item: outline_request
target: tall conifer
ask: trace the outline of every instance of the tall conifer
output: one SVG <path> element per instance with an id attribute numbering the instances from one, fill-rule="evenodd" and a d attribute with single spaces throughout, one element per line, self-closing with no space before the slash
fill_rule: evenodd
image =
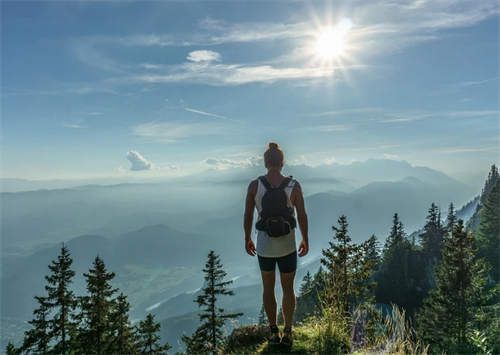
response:
<path id="1" fill-rule="evenodd" d="M 489 294 L 486 285 L 486 270 L 484 262 L 476 257 L 473 235 L 464 230 L 463 221 L 459 220 L 456 224 L 451 237 L 446 239 L 443 250 L 443 257 L 436 271 L 436 286 L 425 300 L 422 310 L 417 314 L 417 323 L 420 335 L 426 344 L 430 344 L 432 351 L 438 353 L 444 352 L 451 353 L 470 353 L 475 352 L 468 335 L 477 328 L 478 322 L 477 316 L 481 313 L 489 298 Z"/>
<path id="2" fill-rule="evenodd" d="M 79 316 L 81 323 L 79 331 L 79 344 L 81 352 L 100 355 L 108 352 L 110 343 L 112 339 L 111 328 L 111 319 L 114 303 L 113 296 L 116 291 L 111 285 L 110 281 L 114 278 L 115 274 L 107 271 L 104 261 L 98 255 L 94 261 L 91 268 L 88 273 L 83 273 L 86 280 L 87 295 L 80 298 L 80 304 L 81 312 Z"/>
<path id="3" fill-rule="evenodd" d="M 187 346 L 188 353 L 209 353 L 216 354 L 222 349 L 224 341 L 223 327 L 226 320 L 235 318 L 241 316 L 241 313 L 226 313 L 222 308 L 218 306 L 218 296 L 233 295 L 233 291 L 227 288 L 232 282 L 231 280 L 225 281 L 226 275 L 219 257 L 214 251 L 210 251 L 203 271 L 205 274 L 205 285 L 202 289 L 201 294 L 197 297 L 196 301 L 202 310 L 199 316 L 201 324 L 191 337 L 182 337 Z"/>
<path id="4" fill-rule="evenodd" d="M 69 352 L 76 325 L 74 318 L 74 313 L 77 302 L 73 292 L 70 287 L 75 273 L 71 268 L 73 262 L 68 249 L 63 243 L 57 260 L 53 260 L 49 266 L 50 274 L 45 277 L 47 284 L 45 288 L 47 292 L 47 296 L 44 301 L 49 312 L 54 316 L 49 320 L 50 332 L 50 338 L 53 345 L 52 352 L 65 355 Z"/>

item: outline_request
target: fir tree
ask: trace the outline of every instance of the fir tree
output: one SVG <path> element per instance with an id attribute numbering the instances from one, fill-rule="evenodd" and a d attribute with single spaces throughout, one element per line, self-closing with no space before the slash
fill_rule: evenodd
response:
<path id="1" fill-rule="evenodd" d="M 218 255 L 213 251 L 208 254 L 208 259 L 203 270 L 205 274 L 205 285 L 202 289 L 201 294 L 197 297 L 196 301 L 202 310 L 199 316 L 201 324 L 192 337 L 183 337 L 183 340 L 186 344 L 188 353 L 210 353 L 215 354 L 221 350 L 224 342 L 223 327 L 226 320 L 239 317 L 242 313 L 227 313 L 217 305 L 218 297 L 226 295 L 234 295 L 233 291 L 226 289 L 233 281 L 225 281 L 226 273 L 224 270 Z"/>
<path id="2" fill-rule="evenodd" d="M 464 230 L 463 221 L 459 220 L 456 224 L 451 237 L 446 239 L 443 250 L 443 257 L 436 271 L 437 281 L 436 288 L 432 290 L 424 302 L 423 308 L 417 316 L 417 323 L 420 335 L 426 344 L 430 344 L 432 351 L 438 353 L 444 352 L 455 353 L 470 353 L 474 352 L 468 336 L 472 330 L 476 329 L 477 323 L 476 315 L 480 314 L 489 297 L 486 287 L 486 273 L 485 264 L 476 258 L 474 246 L 474 239 L 472 235 Z"/>
<path id="3" fill-rule="evenodd" d="M 311 290 L 313 280 L 311 275 L 309 271 L 307 271 L 307 272 L 303 279 L 300 287 L 299 294 L 301 296 L 307 293 Z"/>
<path id="4" fill-rule="evenodd" d="M 378 244 L 376 236 L 373 235 L 358 247 L 357 257 L 359 261 L 357 270 L 356 271 L 355 284 L 358 291 L 357 293 L 358 303 L 366 302 L 371 303 L 374 301 L 374 291 L 376 286 L 376 282 L 374 278 L 374 275 L 379 265 L 380 259 L 378 251 Z"/>
<path id="5" fill-rule="evenodd" d="M 117 298 L 113 305 L 113 308 L 110 315 L 110 327 L 111 337 L 108 352 L 115 354 L 133 354 L 137 352 L 135 346 L 135 336 L 133 327 L 131 326 L 128 314 L 130 306 L 125 295 L 122 292 Z"/>
<path id="6" fill-rule="evenodd" d="M 348 224 L 346 216 L 343 215 L 338 218 L 338 226 L 331 227 L 335 231 L 334 240 L 329 242 L 329 248 L 322 251 L 323 256 L 320 261 L 326 268 L 328 273 L 327 277 L 328 287 L 323 297 L 327 305 L 334 307 L 347 315 L 354 305 L 364 301 L 362 298 L 366 293 L 367 282 L 371 275 L 372 269 L 369 270 L 369 263 L 365 264 L 365 260 L 363 257 L 364 248 L 352 242 L 348 230 Z"/>
<path id="7" fill-rule="evenodd" d="M 50 309 L 46 297 L 34 296 L 39 306 L 33 311 L 34 319 L 28 322 L 33 327 L 25 332 L 23 342 L 20 351 L 27 352 L 34 354 L 45 354 L 49 352 L 50 332 L 50 328 L 49 330 L 50 323 L 48 318 Z"/>
<path id="8" fill-rule="evenodd" d="M 109 284 L 115 275 L 113 272 L 108 272 L 102 259 L 98 255 L 94 261 L 92 267 L 89 272 L 83 274 L 86 279 L 86 286 L 88 294 L 80 298 L 80 303 L 81 313 L 79 317 L 81 324 L 79 331 L 79 346 L 84 353 L 99 354 L 103 354 L 108 352 L 109 343 L 112 338 L 110 321 L 112 314 L 114 303 L 112 297 L 116 290 Z"/>
<path id="9" fill-rule="evenodd" d="M 321 308 L 321 295 L 325 294 L 326 282 L 326 277 L 325 272 L 320 265 L 317 272 L 312 276 L 311 284 L 308 292 L 303 293 L 301 292 L 297 298 L 296 303 L 296 309 L 294 314 L 294 318 L 298 323 L 306 318 L 306 317 L 314 315 L 319 315 Z"/>
<path id="10" fill-rule="evenodd" d="M 412 245 L 406 238 L 403 224 L 399 219 L 397 212 L 393 218 L 393 223 L 384 248 L 380 270 L 376 278 L 377 283 L 376 296 L 378 302 L 389 304 L 394 303 L 407 309 L 411 313 L 418 302 L 413 298 L 419 293 L 415 292 L 416 283 L 412 278 L 412 271 L 416 269 L 411 263 L 412 257 L 414 254 Z"/>
<path id="11" fill-rule="evenodd" d="M 479 214 L 491 191 L 497 183 L 499 179 L 499 173 L 497 167 L 494 165 L 492 165 L 490 171 L 486 180 L 479 199 L 479 202 L 476 208 L 475 212 L 469 221 L 467 225 L 468 229 L 472 230 L 476 230 L 479 226 L 480 222 L 480 218 Z"/>
<path id="12" fill-rule="evenodd" d="M 496 282 L 500 282 L 500 267 L 499 263 L 500 247 L 500 179 L 497 179 L 495 184 L 491 189 L 487 197 L 484 201 L 479 213 L 479 226 L 477 232 L 477 246 L 479 250 L 479 255 L 485 259 L 492 267 L 491 272 L 492 279 Z"/>
<path id="13" fill-rule="evenodd" d="M 154 319 L 154 317 L 150 312 L 146 317 L 146 319 L 140 322 L 137 328 L 137 335 L 138 339 L 137 344 L 140 354 L 156 355 L 165 354 L 172 347 L 167 343 L 161 346 L 159 332 L 161 327 L 159 322 L 158 324 Z"/>
<path id="14" fill-rule="evenodd" d="M 379 245 L 377 237 L 373 234 L 370 238 L 363 243 L 364 253 L 364 257 L 367 261 L 371 261 L 374 265 L 377 265 L 380 261 L 380 256 Z"/>
<path id="15" fill-rule="evenodd" d="M 54 314 L 53 318 L 49 320 L 50 333 L 49 334 L 50 340 L 53 345 L 52 352 L 63 355 L 69 353 L 71 344 L 71 337 L 73 336 L 76 325 L 74 318 L 74 311 L 77 303 L 73 293 L 70 288 L 75 272 L 71 269 L 72 261 L 68 248 L 63 244 L 57 260 L 53 260 L 49 266 L 50 274 L 45 277 L 47 284 L 45 288 L 47 292 L 47 296 L 44 302 L 50 313 Z"/>
<path id="16" fill-rule="evenodd" d="M 448 211 L 448 213 L 446 221 L 446 232 L 448 236 L 451 236 L 452 235 L 454 226 L 456 222 L 456 214 L 453 203 L 450 203 Z"/>
<path id="17" fill-rule="evenodd" d="M 444 231 L 441 225 L 440 211 L 436 204 L 432 203 L 427 215 L 423 233 L 420 236 L 421 243 L 423 252 L 426 257 L 431 264 L 435 264 L 440 259 L 442 243 L 444 235 Z"/>
<path id="18" fill-rule="evenodd" d="M 386 239 L 384 246 L 384 255 L 386 255 L 386 251 L 391 250 L 392 246 L 397 245 L 404 241 L 405 237 L 403 224 L 400 222 L 399 217 L 397 213 L 395 213 L 393 217 L 393 222 L 389 236 Z"/>
<path id="19" fill-rule="evenodd" d="M 20 350 L 16 348 L 12 342 L 8 342 L 5 352 L 6 352 L 6 355 L 16 355 L 20 353 Z"/>

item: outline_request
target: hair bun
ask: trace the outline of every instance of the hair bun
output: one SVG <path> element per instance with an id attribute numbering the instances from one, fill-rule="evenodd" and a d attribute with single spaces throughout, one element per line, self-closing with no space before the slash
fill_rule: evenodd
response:
<path id="1" fill-rule="evenodd" d="M 279 149 L 279 145 L 277 143 L 271 142 L 268 144 L 268 148 L 271 149 Z"/>

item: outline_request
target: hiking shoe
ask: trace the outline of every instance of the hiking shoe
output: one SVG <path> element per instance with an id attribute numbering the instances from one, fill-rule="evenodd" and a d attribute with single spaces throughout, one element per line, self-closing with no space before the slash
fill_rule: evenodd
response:
<path id="1" fill-rule="evenodd" d="M 271 327 L 270 328 L 270 334 L 268 339 L 268 343 L 271 345 L 275 345 L 280 344 L 281 339 L 280 338 L 279 334 L 279 330 L 277 326 L 273 326 Z"/>
<path id="2" fill-rule="evenodd" d="M 291 347 L 293 343 L 292 330 L 290 329 L 285 329 L 283 335 L 281 339 L 281 343 L 283 346 L 291 348 Z"/>

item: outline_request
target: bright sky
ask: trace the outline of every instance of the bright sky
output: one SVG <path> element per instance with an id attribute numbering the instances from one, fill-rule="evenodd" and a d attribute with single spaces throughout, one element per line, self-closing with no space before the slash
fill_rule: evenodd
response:
<path id="1" fill-rule="evenodd" d="M 498 158 L 499 139 L 498 6 L 496 0 L 471 1 L 436 0 L 393 1 L 374 0 L 321 3 L 208 1 L 180 3 L 156 2 L 10 2 L 2 1 L 2 176 L 34 179 L 134 175 L 150 176 L 183 174 L 213 167 L 220 168 L 252 164 L 269 140 L 277 141 L 285 148 L 289 162 L 314 165 L 377 158 L 395 158 L 448 171 L 484 169 Z"/>

